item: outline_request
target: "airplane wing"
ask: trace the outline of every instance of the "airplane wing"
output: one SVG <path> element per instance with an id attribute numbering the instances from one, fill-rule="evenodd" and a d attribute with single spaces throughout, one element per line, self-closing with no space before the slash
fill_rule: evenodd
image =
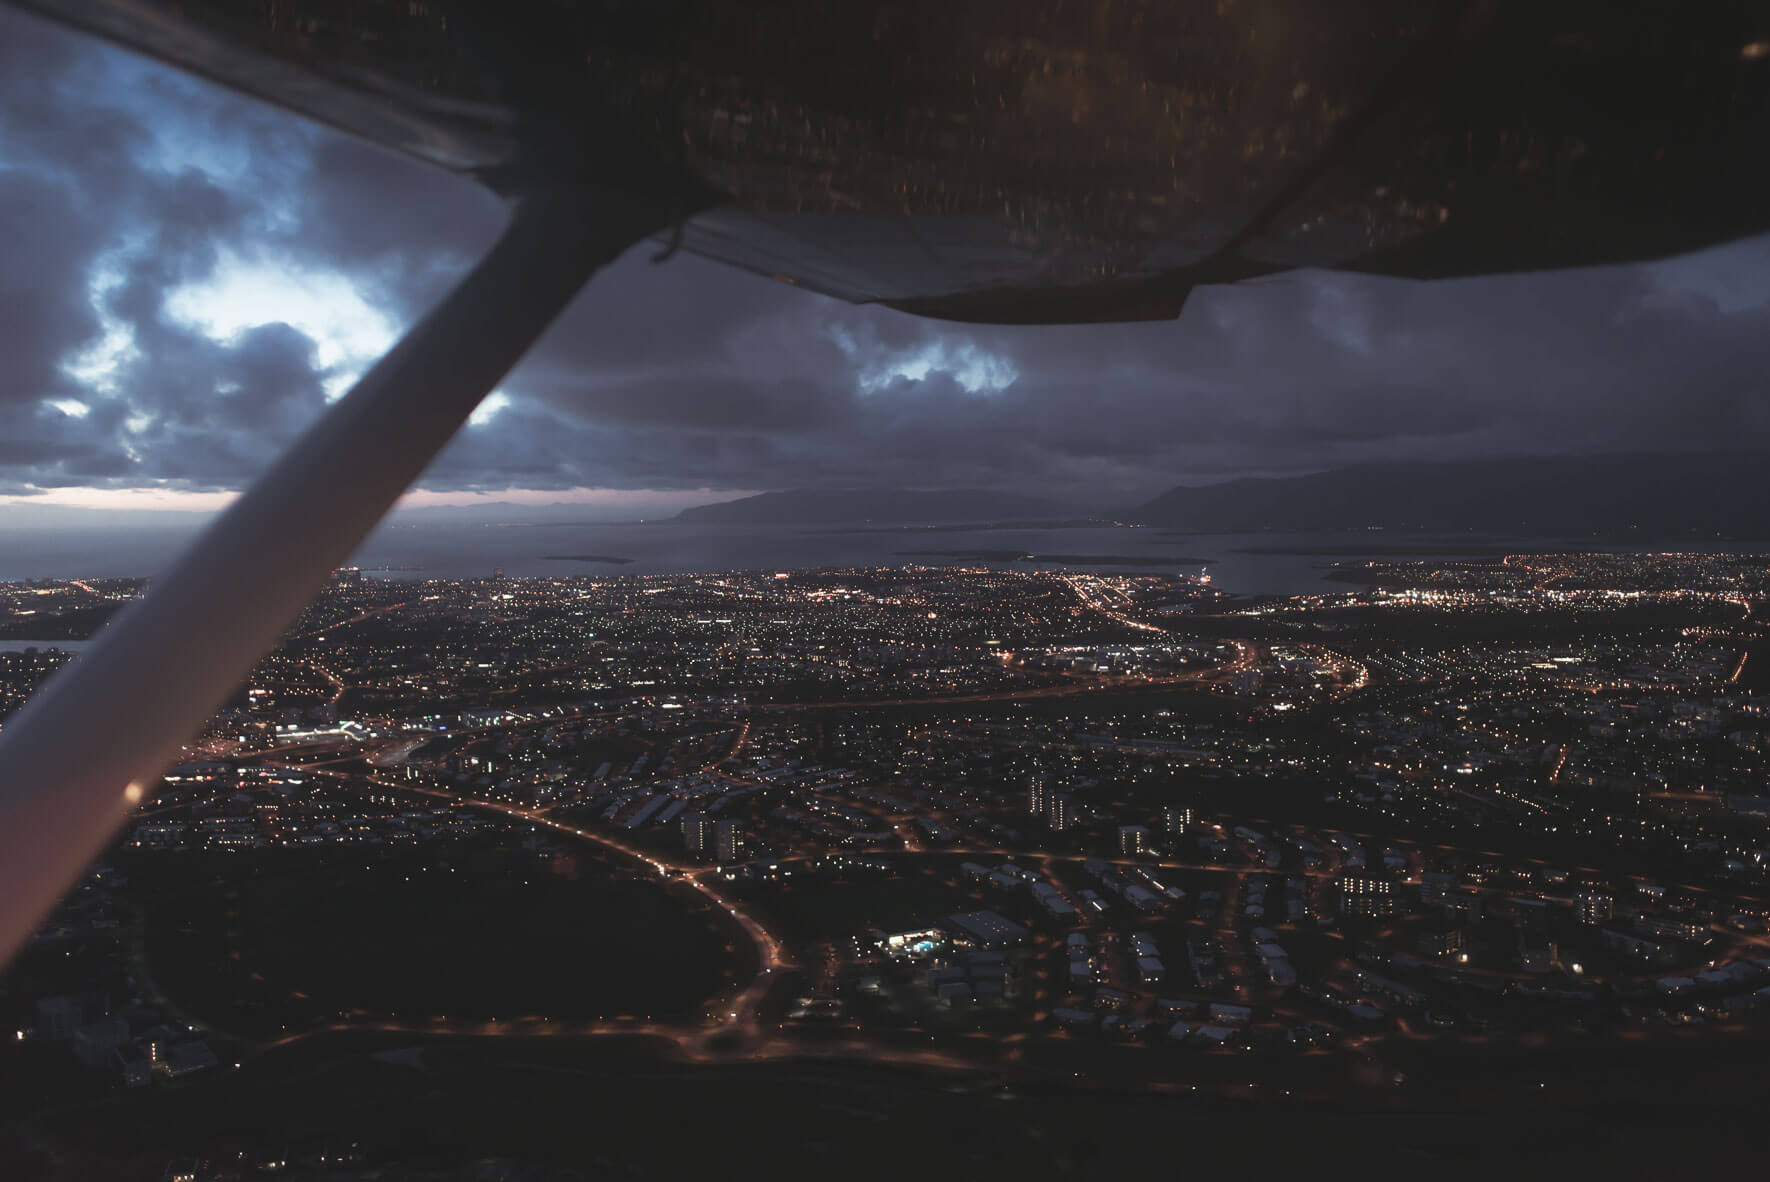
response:
<path id="1" fill-rule="evenodd" d="M 1308 266 L 1426 279 L 1656 259 L 1770 229 L 1770 16 L 1761 4 L 1555 3 L 1520 0 L 1177 0 L 1167 4 L 1077 4 L 1051 0 L 725 3 L 721 0 L 480 0 L 24 0 L 34 9 L 511 194 L 562 181 L 651 185 L 656 192 L 696 191 L 706 209 L 675 232 L 684 248 L 829 295 L 952 320 L 1033 323 L 1172 318 L 1192 288 Z"/>

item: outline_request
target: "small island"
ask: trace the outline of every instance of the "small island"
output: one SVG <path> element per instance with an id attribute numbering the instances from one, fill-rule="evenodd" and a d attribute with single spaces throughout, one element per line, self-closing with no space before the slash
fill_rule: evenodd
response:
<path id="1" fill-rule="evenodd" d="M 635 560 L 626 557 L 592 554 L 557 554 L 542 556 L 543 560 L 550 561 L 563 561 L 623 565 L 632 564 Z"/>

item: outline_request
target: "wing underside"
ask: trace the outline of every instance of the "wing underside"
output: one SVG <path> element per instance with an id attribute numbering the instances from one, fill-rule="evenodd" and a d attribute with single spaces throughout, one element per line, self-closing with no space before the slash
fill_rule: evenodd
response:
<path id="1" fill-rule="evenodd" d="M 1663 257 L 1770 229 L 1770 24 L 1761 5 L 1542 4 L 1429 0 L 1257 0 L 1074 6 L 1046 0 L 829 4 L 816 0 L 738 6 L 695 0 L 451 4 L 438 0 L 222 3 L 218 0 L 26 0 L 29 7 L 425 161 L 513 193 L 565 179 L 668 193 L 692 189 L 717 205 L 679 228 L 686 249 L 826 294 L 950 319 L 1023 323 L 1171 318 L 1194 286 L 1313 266 L 1423 279 L 1602 264 Z"/>

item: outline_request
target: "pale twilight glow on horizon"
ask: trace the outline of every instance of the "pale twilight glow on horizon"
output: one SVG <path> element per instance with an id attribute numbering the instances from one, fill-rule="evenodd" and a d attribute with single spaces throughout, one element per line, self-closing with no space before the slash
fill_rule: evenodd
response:
<path id="1" fill-rule="evenodd" d="M 752 495 L 750 490 L 634 490 L 578 488 L 562 490 L 512 489 L 484 492 L 419 490 L 402 496 L 395 509 L 506 503 L 528 505 L 573 504 L 634 517 L 675 512 L 684 508 Z M 108 489 L 71 487 L 51 489 L 35 496 L 0 496 L 0 526 L 5 523 L 5 509 L 10 506 L 37 506 L 52 505 L 115 511 L 170 510 L 203 513 L 224 509 L 240 495 L 233 492 L 202 492 L 157 488 Z"/>

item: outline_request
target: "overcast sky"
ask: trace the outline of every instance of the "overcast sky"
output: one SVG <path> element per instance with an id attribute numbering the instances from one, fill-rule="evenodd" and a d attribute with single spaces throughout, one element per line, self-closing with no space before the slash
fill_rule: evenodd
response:
<path id="1" fill-rule="evenodd" d="M 425 477 L 421 499 L 587 499 L 616 515 L 714 499 L 705 493 L 815 485 L 996 486 L 1121 505 L 1181 482 L 1309 470 L 1355 460 L 1770 445 L 1764 372 L 1770 361 L 1770 238 L 1656 266 L 1424 285 L 1313 273 L 1197 292 L 1177 322 L 1031 330 L 954 326 L 832 301 L 688 256 L 655 265 L 643 248 L 600 275 Z M 19 502 L 210 507 L 250 478 L 398 335 L 496 236 L 505 208 L 477 188 L 0 8 L 0 496 Z"/>

